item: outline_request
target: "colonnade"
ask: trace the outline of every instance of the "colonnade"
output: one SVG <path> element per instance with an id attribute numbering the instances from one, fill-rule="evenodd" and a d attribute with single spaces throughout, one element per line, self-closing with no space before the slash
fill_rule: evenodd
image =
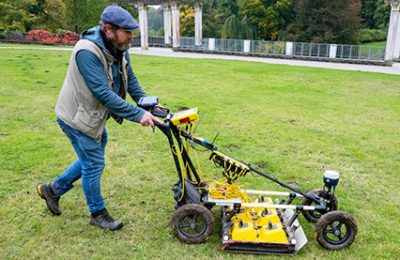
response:
<path id="1" fill-rule="evenodd" d="M 164 31 L 164 43 L 170 45 L 171 43 L 173 48 L 180 48 L 180 17 L 179 4 L 183 1 L 175 0 L 168 1 L 166 0 L 138 0 L 136 5 L 139 11 L 139 19 L 141 39 L 141 45 L 142 49 L 148 49 L 149 45 L 148 36 L 148 23 L 147 18 L 148 14 L 147 10 L 148 8 L 148 4 L 161 4 L 163 9 Z M 393 60 L 400 61 L 400 0 L 385 0 L 391 4 L 391 11 L 385 56 L 385 60 L 389 61 Z M 194 3 L 195 17 L 195 45 L 200 46 L 202 43 L 202 6 L 201 1 Z"/>
<path id="2" fill-rule="evenodd" d="M 180 18 L 179 3 L 175 1 L 162 3 L 163 12 L 164 28 L 164 44 L 172 44 L 172 48 L 178 48 L 180 45 Z M 147 10 L 148 6 L 143 2 L 138 3 L 137 5 L 139 13 L 139 20 L 141 39 L 141 45 L 142 49 L 148 49 L 149 45 L 148 38 L 148 25 L 147 18 L 148 14 Z M 195 3 L 194 7 L 195 13 L 195 45 L 201 45 L 202 41 L 202 7 L 201 3 Z"/>

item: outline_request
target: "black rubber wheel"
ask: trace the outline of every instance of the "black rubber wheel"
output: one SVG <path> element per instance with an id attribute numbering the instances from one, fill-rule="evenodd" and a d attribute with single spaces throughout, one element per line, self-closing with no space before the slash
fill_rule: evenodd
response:
<path id="1" fill-rule="evenodd" d="M 186 204 L 176 210 L 173 216 L 172 221 L 172 226 L 174 233 L 178 238 L 182 242 L 190 244 L 196 244 L 205 242 L 212 233 L 214 229 L 215 221 L 213 216 L 211 212 L 205 207 L 201 205 L 197 204 Z"/>
<path id="2" fill-rule="evenodd" d="M 309 193 L 314 193 L 321 197 L 325 199 L 326 204 L 328 208 L 329 209 L 325 212 L 318 211 L 314 210 L 315 211 L 307 210 L 303 210 L 302 213 L 306 220 L 310 222 L 315 223 L 320 219 L 322 215 L 332 211 L 336 211 L 338 208 L 338 201 L 334 194 L 329 194 L 328 191 L 320 189 L 315 189 L 308 192 Z M 314 201 L 307 199 L 303 200 L 303 205 L 309 206 L 313 206 L 317 205 Z"/>
<path id="3" fill-rule="evenodd" d="M 354 218 L 350 214 L 340 211 L 331 211 L 321 217 L 317 223 L 315 228 L 316 236 L 318 242 L 323 248 L 331 250 L 339 250 L 345 248 L 349 246 L 354 242 L 357 232 L 357 224 Z"/>

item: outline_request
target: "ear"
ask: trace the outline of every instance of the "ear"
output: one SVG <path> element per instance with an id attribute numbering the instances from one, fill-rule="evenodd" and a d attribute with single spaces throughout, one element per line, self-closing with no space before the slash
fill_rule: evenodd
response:
<path id="1" fill-rule="evenodd" d="M 105 24 L 104 26 L 104 30 L 107 34 L 108 33 L 112 31 L 113 27 L 111 24 Z"/>

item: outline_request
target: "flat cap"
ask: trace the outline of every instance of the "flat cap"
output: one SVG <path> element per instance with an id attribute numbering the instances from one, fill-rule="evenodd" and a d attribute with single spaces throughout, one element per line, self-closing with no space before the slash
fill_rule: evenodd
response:
<path id="1" fill-rule="evenodd" d="M 134 31 L 138 29 L 139 25 L 129 12 L 122 8 L 118 6 L 114 5 L 109 5 L 109 6 L 105 8 L 100 17 L 101 21 L 106 24 L 110 24 L 123 29 L 127 31 Z"/>

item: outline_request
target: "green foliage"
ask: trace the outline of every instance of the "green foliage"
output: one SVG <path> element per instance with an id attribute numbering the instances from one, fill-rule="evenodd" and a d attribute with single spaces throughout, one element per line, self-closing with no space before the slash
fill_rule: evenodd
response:
<path id="1" fill-rule="evenodd" d="M 295 5 L 296 17 L 294 21 L 288 28 L 288 40 L 307 42 L 320 42 L 339 43 L 354 44 L 358 43 L 357 33 L 360 26 L 360 19 L 359 15 L 361 6 L 360 0 L 337 0 L 333 1 L 329 0 L 322 0 L 318 1 L 312 0 L 298 0 Z"/>
<path id="2" fill-rule="evenodd" d="M 35 0 L 22 0 L 18 1 L 10 0 L 0 0 L 0 31 L 25 31 L 30 29 L 37 19 L 33 14 L 29 12 L 38 2 Z"/>
<path id="3" fill-rule="evenodd" d="M 362 11 L 361 9 L 362 25 L 366 28 L 371 28 L 371 29 L 376 27 L 376 22 L 375 24 L 374 16 L 376 9 L 376 8 L 378 1 L 374 0 L 362 0 Z"/>
<path id="4" fill-rule="evenodd" d="M 388 26 L 390 18 L 390 11 L 391 9 L 389 4 L 383 0 L 378 0 L 378 4 L 376 8 L 376 10 L 374 14 L 375 26 L 374 28 L 377 29 L 388 29 Z"/>
<path id="5" fill-rule="evenodd" d="M 377 42 L 381 41 L 385 41 L 387 36 L 386 32 L 380 30 L 372 29 L 363 29 L 359 31 L 358 38 L 360 43 Z"/>
<path id="6" fill-rule="evenodd" d="M 1 0 L 0 3 L 0 30 L 9 31 L 28 31 L 37 28 L 55 31 L 64 26 L 66 7 L 62 0 L 25 0 L 21 1 Z"/>
<path id="7" fill-rule="evenodd" d="M 114 4 L 118 5 L 122 7 L 132 14 L 133 17 L 136 18 L 138 17 L 138 12 L 137 8 L 133 5 L 131 4 L 138 1 L 126 0 L 108 0 L 106 5 L 112 4 Z M 102 4 L 103 5 L 105 5 L 104 1 Z M 99 14 L 100 16 L 102 9 Z M 103 0 L 99 1 L 102 2 Z"/>
<path id="8" fill-rule="evenodd" d="M 64 0 L 67 7 L 66 24 L 66 29 L 79 33 L 96 25 L 97 25 L 100 19 L 100 15 L 103 10 L 108 4 L 108 0 Z"/>
<path id="9" fill-rule="evenodd" d="M 40 0 L 38 6 L 36 6 L 36 10 L 37 22 L 32 27 L 32 29 L 41 29 L 48 30 L 54 32 L 61 28 L 65 28 L 66 6 L 62 0 Z"/>
<path id="10" fill-rule="evenodd" d="M 216 8 L 215 17 L 215 22 L 219 25 L 218 28 L 219 29 L 217 34 L 216 37 L 223 37 L 223 35 L 236 35 L 237 33 L 232 31 L 224 31 L 224 26 L 226 30 L 240 30 L 236 27 L 238 26 L 235 20 L 238 20 L 238 10 L 239 8 L 236 0 L 231 1 L 227 0 L 218 1 L 216 0 L 215 3 L 215 10 Z M 231 21 L 226 21 L 229 19 Z"/>
<path id="11" fill-rule="evenodd" d="M 361 22 L 363 28 L 372 29 L 387 30 L 390 12 L 390 5 L 383 0 L 322 0 L 316 1 L 308 0 L 203 0 L 203 37 L 250 39 L 281 40 L 344 43 L 358 43 L 357 35 Z M 42 29 L 54 32 L 60 29 L 73 31 L 79 33 L 98 24 L 101 12 L 111 2 L 127 9 L 134 17 L 138 16 L 137 8 L 132 5 L 130 1 L 122 0 L 32 0 L 0 0 L 0 31 L 28 31 L 34 29 Z M 181 32 L 183 36 L 194 36 L 194 15 L 193 8 L 194 0 L 188 5 L 181 5 Z M 163 26 L 162 8 L 155 9 L 150 8 L 148 14 L 149 34 L 154 35 L 159 35 Z M 370 38 L 369 33 L 361 32 L 360 39 L 364 41 Z"/>
<path id="12" fill-rule="evenodd" d="M 182 36 L 193 37 L 194 37 L 195 32 L 194 31 L 194 23 L 195 15 L 193 7 L 188 5 L 181 5 L 180 8 L 180 31 Z"/>
<path id="13" fill-rule="evenodd" d="M 242 37 L 242 26 L 241 22 L 234 13 L 231 16 L 227 18 L 222 29 L 221 36 L 223 38 L 237 39 L 241 39 Z"/>
<path id="14" fill-rule="evenodd" d="M 162 7 L 156 8 L 158 9 L 149 7 L 148 10 L 148 24 L 149 30 L 158 31 L 161 29 L 159 28 L 163 28 L 163 11 Z"/>
<path id="15" fill-rule="evenodd" d="M 17 30 L 20 31 L 29 31 L 33 29 L 42 29 L 49 30 L 53 32 L 57 31 L 59 29 L 67 27 L 68 23 L 68 18 L 66 22 L 66 18 L 67 12 L 69 11 L 68 6 L 69 1 L 75 1 L 73 0 L 24 0 L 20 1 L 6 0 L 0 0 L 0 30 L 9 31 Z M 91 0 L 96 4 L 98 1 Z"/>
<path id="16" fill-rule="evenodd" d="M 267 40 L 276 40 L 278 36 L 278 31 L 284 30 L 290 21 L 292 17 L 292 8 L 293 0 L 251 0 L 246 1 L 241 11 L 242 15 L 246 16 L 249 22 L 249 25 L 253 28 L 257 28 L 257 37 Z"/>
<path id="17" fill-rule="evenodd" d="M 255 31 L 247 15 L 242 15 L 239 13 L 240 7 L 237 1 L 233 1 L 225 0 L 218 6 L 217 12 L 216 19 L 224 23 L 220 31 L 221 38 L 240 39 L 255 39 Z"/>
<path id="18" fill-rule="evenodd" d="M 218 33 L 223 24 L 221 24 L 219 20 L 216 19 L 217 12 L 216 9 L 215 4 L 216 6 L 216 0 L 205 0 L 203 4 L 203 15 L 202 19 L 203 23 L 203 37 L 210 38 L 214 38 L 219 37 Z"/>
<path id="19" fill-rule="evenodd" d="M 239 10 L 239 6 L 238 5 L 237 0 L 222 0 L 222 4 L 221 4 L 219 9 L 220 13 L 221 14 L 226 17 L 226 16 L 230 17 L 232 15 L 237 15 Z"/>
<path id="20" fill-rule="evenodd" d="M 249 20 L 247 16 L 246 15 L 242 18 L 241 22 L 242 32 L 242 38 L 245 39 L 254 39 L 256 38 L 256 34 L 253 26 L 251 25 Z"/>
<path id="21" fill-rule="evenodd" d="M 388 25 L 390 14 L 390 4 L 383 0 L 362 0 L 362 10 L 361 12 L 362 24 L 364 28 L 375 29 L 386 29 Z"/>

